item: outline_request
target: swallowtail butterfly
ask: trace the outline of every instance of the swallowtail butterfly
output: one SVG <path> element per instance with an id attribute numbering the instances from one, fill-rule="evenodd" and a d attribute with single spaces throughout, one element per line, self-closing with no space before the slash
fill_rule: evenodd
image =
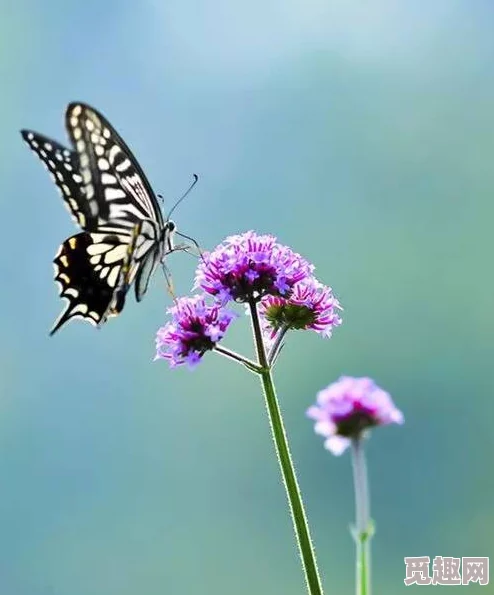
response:
<path id="1" fill-rule="evenodd" d="M 65 122 L 72 148 L 67 148 L 53 140 L 30 130 L 21 130 L 22 137 L 47 168 L 73 218 L 82 230 L 62 243 L 54 260 L 55 278 L 60 287 L 60 296 L 68 301 L 67 306 L 55 323 L 50 334 L 54 334 L 63 324 L 74 318 L 83 318 L 95 326 L 101 326 L 109 316 L 118 315 L 123 308 L 129 287 L 134 282 L 136 300 L 140 301 L 146 292 L 150 277 L 166 255 L 174 249 L 173 242 L 174 223 L 170 219 L 164 220 L 156 197 L 144 173 L 125 142 L 102 114 L 88 105 L 81 103 L 70 103 L 66 111 Z"/>

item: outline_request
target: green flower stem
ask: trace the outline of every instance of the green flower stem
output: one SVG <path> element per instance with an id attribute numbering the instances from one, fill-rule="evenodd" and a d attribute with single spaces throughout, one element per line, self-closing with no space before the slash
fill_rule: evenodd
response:
<path id="1" fill-rule="evenodd" d="M 370 550 L 370 540 L 373 533 L 369 510 L 370 509 L 367 472 L 364 449 L 361 438 L 354 438 L 351 443 L 352 453 L 352 461 L 355 493 L 356 523 L 353 534 L 356 544 L 356 595 L 371 595 L 371 584 L 370 575 L 371 571 Z"/>
<path id="2" fill-rule="evenodd" d="M 249 304 L 253 330 L 259 363 L 261 369 L 260 373 L 270 425 L 283 480 L 287 495 L 292 519 L 309 595 L 323 595 L 321 583 L 317 568 L 315 553 L 312 543 L 300 491 L 298 485 L 281 414 L 277 399 L 271 371 L 267 358 L 260 325 L 256 302 L 252 300 Z"/>
<path id="3" fill-rule="evenodd" d="M 261 368 L 258 364 L 231 350 L 219 345 L 214 346 L 214 351 L 215 351 L 233 360 L 243 364 L 249 369 L 255 373 L 260 374 Z"/>

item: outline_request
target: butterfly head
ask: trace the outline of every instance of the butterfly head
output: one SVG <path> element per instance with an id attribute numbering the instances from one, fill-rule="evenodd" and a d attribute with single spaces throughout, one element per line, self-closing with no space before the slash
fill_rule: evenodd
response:
<path id="1" fill-rule="evenodd" d="M 162 240 L 165 247 L 165 254 L 169 253 L 174 251 L 175 247 L 174 241 L 174 237 L 176 230 L 176 224 L 172 220 L 168 220 L 165 224 L 162 231 Z"/>

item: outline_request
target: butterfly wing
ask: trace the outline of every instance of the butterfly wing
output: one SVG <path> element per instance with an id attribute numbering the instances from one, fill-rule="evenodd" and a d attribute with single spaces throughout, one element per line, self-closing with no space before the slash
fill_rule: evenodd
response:
<path id="1" fill-rule="evenodd" d="M 88 198 L 97 197 L 100 217 L 103 221 L 118 222 L 117 225 L 130 230 L 142 219 L 151 219 L 163 228 L 163 218 L 155 195 L 143 171 L 129 148 L 117 132 L 103 115 L 93 108 L 83 103 L 70 103 L 66 112 L 66 125 L 69 136 L 78 155 L 83 182 Z"/>
<path id="2" fill-rule="evenodd" d="M 153 220 L 144 220 L 139 225 L 135 232 L 135 246 L 131 253 L 132 261 L 136 269 L 135 286 L 135 295 L 137 302 L 141 301 L 147 291 L 150 279 L 163 257 L 166 244 L 166 238 L 161 241 L 160 236 L 168 234 L 166 225 L 162 231 Z"/>
<path id="3" fill-rule="evenodd" d="M 125 142 L 101 113 L 84 103 L 70 103 L 66 111 L 66 127 L 74 150 L 70 150 L 50 139 L 31 131 L 22 131 L 23 138 L 48 168 L 70 212 L 85 232 L 71 237 L 62 244 L 54 261 L 56 281 L 60 284 L 60 296 L 69 301 L 66 308 L 54 325 L 51 335 L 69 320 L 78 317 L 100 326 L 109 316 L 118 314 L 123 308 L 129 287 L 135 281 L 136 300 L 140 301 L 146 292 L 150 278 L 164 255 L 168 234 L 156 197 L 144 173 Z"/>
<path id="4" fill-rule="evenodd" d="M 117 286 L 119 296 L 125 295 L 132 283 L 136 280 L 135 291 L 137 302 L 142 299 L 147 290 L 149 280 L 164 255 L 166 228 L 158 202 L 149 182 L 131 151 L 119 134 L 102 114 L 85 103 L 70 103 L 66 113 L 66 126 L 79 158 L 84 187 L 87 195 L 99 197 L 99 215 L 102 220 L 98 229 L 107 233 L 117 233 L 128 236 L 128 250 L 126 262 Z"/>
<path id="5" fill-rule="evenodd" d="M 117 287 L 127 255 L 127 246 L 117 234 L 107 234 L 96 232 L 83 232 L 68 238 L 60 247 L 54 260 L 55 278 L 60 287 L 60 296 L 68 301 L 66 308 L 55 322 L 50 334 L 54 334 L 64 323 L 73 318 L 82 318 L 98 327 L 105 322 L 108 316 L 118 314 L 124 306 L 125 296 L 118 293 L 118 299 L 115 299 Z"/>
<path id="6" fill-rule="evenodd" d="M 96 224 L 97 205 L 95 201 L 88 201 L 79 168 L 79 162 L 77 154 L 52 139 L 30 130 L 21 130 L 21 135 L 26 143 L 40 159 L 49 172 L 52 179 L 59 190 L 65 204 L 75 222 L 84 230 L 94 228 Z"/>
<path id="7" fill-rule="evenodd" d="M 131 241 L 128 246 L 126 258 L 122 267 L 117 292 L 118 296 L 115 301 L 118 302 L 119 298 L 125 295 L 135 280 L 135 294 L 137 302 L 141 301 L 147 290 L 150 278 L 163 258 L 163 250 L 166 243 L 159 240 L 159 234 L 162 232 L 152 220 L 143 220 L 134 227 Z M 162 233 L 168 234 L 168 227 L 166 224 Z"/>

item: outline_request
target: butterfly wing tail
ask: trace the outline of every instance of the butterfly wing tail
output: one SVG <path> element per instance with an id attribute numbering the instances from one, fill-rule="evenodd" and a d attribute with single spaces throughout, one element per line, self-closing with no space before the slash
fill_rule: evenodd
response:
<path id="1" fill-rule="evenodd" d="M 65 323 L 74 318 L 82 318 L 94 326 L 100 326 L 112 315 L 116 315 L 122 310 L 125 300 L 125 292 L 118 292 L 115 297 L 115 287 L 119 280 L 122 267 L 122 258 L 118 258 L 120 247 L 116 236 L 84 232 L 68 238 L 60 247 L 54 260 L 55 281 L 59 284 L 60 296 L 67 301 L 66 307 L 54 324 L 50 332 L 50 336 L 58 331 Z"/>

